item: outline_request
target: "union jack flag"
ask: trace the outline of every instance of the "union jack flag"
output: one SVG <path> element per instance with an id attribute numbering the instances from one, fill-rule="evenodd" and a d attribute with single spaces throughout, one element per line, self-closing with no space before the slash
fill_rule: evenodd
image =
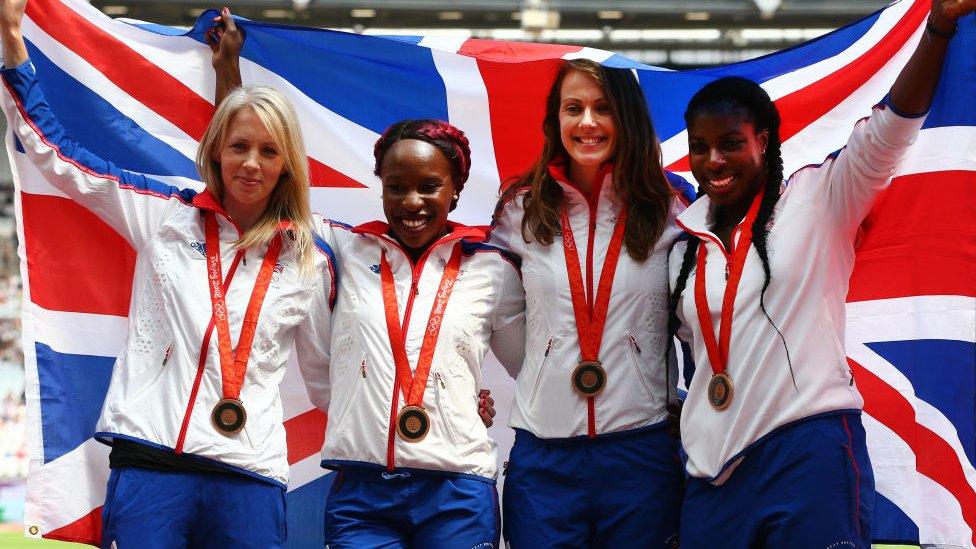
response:
<path id="1" fill-rule="evenodd" d="M 786 174 L 842 148 L 854 123 L 884 96 L 924 29 L 929 0 L 902 0 L 871 16 L 811 42 L 760 59 L 711 69 L 677 72 L 645 66 L 609 52 L 578 47 L 430 37 L 378 37 L 243 21 L 247 35 L 241 67 L 245 82 L 275 86 L 293 99 L 303 125 L 312 169 L 314 209 L 353 224 L 382 217 L 377 180 L 372 174 L 372 144 L 387 125 L 404 118 L 442 118 L 464 129 L 471 141 L 474 166 L 454 219 L 465 223 L 486 224 L 502 181 L 526 169 L 540 151 L 543 100 L 560 59 L 588 57 L 608 65 L 634 69 L 649 102 L 668 169 L 688 172 L 686 136 L 682 115 L 687 100 L 703 83 L 722 76 L 741 75 L 763 83 L 782 112 Z M 910 155 L 864 224 L 849 299 L 848 353 L 858 386 L 865 397 L 865 421 L 878 490 L 874 529 L 876 541 L 975 546 L 976 516 L 976 176 L 976 17 L 961 19 L 934 106 Z M 18 189 L 16 201 L 24 291 L 23 323 L 27 368 L 31 461 L 24 530 L 32 536 L 98 544 L 109 449 L 91 439 L 113 364 L 125 338 L 135 253 L 118 234 L 49 185 L 25 159 L 10 134 L 6 140 Z M 70 135 L 89 150 L 117 164 L 183 187 L 200 188 L 191 158 L 213 110 L 214 78 L 203 33 L 215 12 L 205 13 L 191 32 L 140 22 L 109 19 L 83 0 L 31 0 L 24 23 L 31 56 L 50 102 Z M 288 495 L 289 545 L 322 546 L 322 507 L 330 479 L 318 465 L 326 420 L 311 404 L 294 367 L 282 385 L 291 476 Z M 512 384 L 497 367 L 487 377 L 501 403 Z M 502 425 L 492 431 L 503 444 L 512 437 Z"/>

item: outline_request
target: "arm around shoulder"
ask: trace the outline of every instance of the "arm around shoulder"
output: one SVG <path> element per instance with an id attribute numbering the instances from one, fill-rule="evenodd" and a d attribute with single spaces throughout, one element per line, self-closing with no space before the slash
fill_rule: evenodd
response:
<path id="1" fill-rule="evenodd" d="M 502 365 L 513 379 L 517 377 L 524 361 L 526 329 L 525 308 L 525 295 L 520 273 L 514 257 L 500 261 L 503 265 L 504 273 L 501 280 L 497 299 L 492 314 L 492 333 L 490 343 L 492 350 Z"/>
<path id="2" fill-rule="evenodd" d="M 327 257 L 315 274 L 316 278 L 307 317 L 299 324 L 296 330 L 295 342 L 296 356 L 311 402 L 323 412 L 327 412 L 331 396 L 331 385 L 330 374 L 332 313 L 336 273 L 332 259 Z"/>

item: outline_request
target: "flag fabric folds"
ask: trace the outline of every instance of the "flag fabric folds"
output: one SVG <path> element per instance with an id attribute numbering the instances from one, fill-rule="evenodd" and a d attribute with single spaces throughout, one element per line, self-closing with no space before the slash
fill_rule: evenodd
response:
<path id="1" fill-rule="evenodd" d="M 501 183 L 526 169 L 540 150 L 543 101 L 559 61 L 582 56 L 634 71 L 645 93 L 661 140 L 666 167 L 689 178 L 683 111 L 688 99 L 703 83 L 730 74 L 761 81 L 782 112 L 786 173 L 819 162 L 843 146 L 855 122 L 882 99 L 923 32 L 930 0 L 902 0 L 871 16 L 808 43 L 752 61 L 682 73 L 646 66 L 609 52 L 569 46 L 426 37 L 381 37 L 243 21 L 247 35 L 241 64 L 244 82 L 276 86 L 294 102 L 305 132 L 313 183 L 313 207 L 327 216 L 352 223 L 383 217 L 372 159 L 372 143 L 389 124 L 405 118 L 442 118 L 465 130 L 471 142 L 474 166 L 454 218 L 465 223 L 487 225 Z M 937 97 L 916 145 L 862 227 L 849 298 L 847 344 L 850 365 L 866 403 L 864 420 L 878 489 L 873 533 L 877 541 L 976 547 L 976 534 L 976 171 L 976 16 L 960 20 Z M 134 252 L 118 234 L 51 186 L 26 160 L 9 131 L 6 140 L 17 187 L 16 208 L 24 291 L 23 319 L 31 457 L 25 525 L 27 535 L 98 544 L 109 449 L 91 438 L 115 358 L 125 340 Z M 24 26 L 30 54 L 49 101 L 70 135 L 91 151 L 126 168 L 184 187 L 201 188 L 191 159 L 213 110 L 214 78 L 203 34 L 215 12 L 205 13 L 190 32 L 141 22 L 109 19 L 83 0 L 30 0 Z M 282 386 L 291 473 L 288 496 L 289 546 L 322 546 L 322 509 L 330 478 L 318 465 L 326 416 L 313 408 L 294 366 Z M 511 386 L 498 367 L 486 376 L 489 387 Z M 506 439 L 504 425 L 492 430 Z"/>

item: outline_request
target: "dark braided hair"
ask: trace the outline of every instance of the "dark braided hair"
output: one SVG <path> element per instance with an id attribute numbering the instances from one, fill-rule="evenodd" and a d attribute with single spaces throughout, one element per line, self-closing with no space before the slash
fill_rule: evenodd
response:
<path id="1" fill-rule="evenodd" d="M 792 377 L 793 371 L 788 348 L 784 337 L 765 309 L 764 297 L 771 280 L 767 240 L 769 223 L 780 194 L 780 189 L 783 179 L 783 165 L 779 132 L 780 118 L 778 111 L 766 91 L 753 81 L 739 77 L 725 77 L 707 84 L 692 97 L 684 115 L 686 126 L 690 126 L 695 116 L 702 113 L 736 114 L 752 124 L 757 133 L 767 132 L 768 138 L 763 160 L 763 196 L 753 225 L 751 242 L 760 258 L 764 273 L 764 281 L 760 295 L 760 308 L 782 341 Z M 679 273 L 669 300 L 669 335 L 673 337 L 678 329 L 677 305 L 695 261 L 700 239 L 690 234 Z"/>
<path id="2" fill-rule="evenodd" d="M 460 194 L 469 175 L 471 160 L 469 142 L 463 131 L 445 121 L 430 119 L 411 119 L 398 122 L 390 126 L 374 144 L 374 156 L 375 160 L 374 175 L 381 176 L 381 164 L 387 152 L 396 142 L 407 139 L 413 139 L 426 142 L 438 149 L 452 165 L 452 178 L 455 191 Z M 457 200 L 453 200 L 449 210 L 456 208 Z"/>

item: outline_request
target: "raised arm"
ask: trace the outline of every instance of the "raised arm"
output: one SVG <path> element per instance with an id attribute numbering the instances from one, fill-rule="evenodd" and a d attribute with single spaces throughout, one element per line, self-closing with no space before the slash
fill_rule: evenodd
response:
<path id="1" fill-rule="evenodd" d="M 976 10 L 976 0 L 933 0 L 926 28 L 914 53 L 899 75 L 891 90 L 890 101 L 895 108 L 904 113 L 917 114 L 925 113 L 930 106 L 938 83 L 949 41 L 955 33 L 958 19 Z"/>
<path id="2" fill-rule="evenodd" d="M 242 85 L 239 63 L 240 52 L 243 45 L 244 35 L 237 26 L 228 7 L 223 7 L 220 15 L 214 18 L 215 25 L 207 34 L 208 43 L 213 51 L 212 64 L 216 74 L 216 91 L 215 104 L 219 105 L 229 92 Z"/>
<path id="3" fill-rule="evenodd" d="M 0 40 L 2 40 L 4 66 L 10 68 L 18 66 L 28 60 L 28 55 L 22 32 L 22 20 L 27 0 L 0 0 Z"/>
<path id="4" fill-rule="evenodd" d="M 791 184 L 797 192 L 809 193 L 814 202 L 824 200 L 824 212 L 834 223 L 852 236 L 872 207 L 878 194 L 889 185 L 895 172 L 917 136 L 932 102 L 939 80 L 948 45 L 959 17 L 973 12 L 976 0 L 933 0 L 927 26 L 914 53 L 897 77 L 891 89 L 885 105 L 875 109 L 870 118 L 857 123 L 844 151 L 833 161 L 828 161 L 814 171 L 800 170 Z M 819 170 L 826 174 L 827 184 L 823 186 Z"/>

